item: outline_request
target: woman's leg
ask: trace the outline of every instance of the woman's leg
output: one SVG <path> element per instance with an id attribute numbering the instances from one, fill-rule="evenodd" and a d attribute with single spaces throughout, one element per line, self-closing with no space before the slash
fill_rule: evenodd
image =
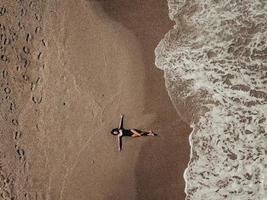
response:
<path id="1" fill-rule="evenodd" d="M 139 130 L 137 129 L 131 129 L 132 134 L 133 133 L 132 137 L 148 136 L 157 136 L 157 134 L 151 131 L 148 132 Z"/>
<path id="2" fill-rule="evenodd" d="M 135 129 L 131 129 L 131 132 L 134 134 L 130 137 L 140 137 L 142 132 L 138 131 L 140 130 Z"/>
<path id="3" fill-rule="evenodd" d="M 157 134 L 152 131 L 146 132 L 145 131 L 141 133 L 141 136 L 157 136 Z"/>

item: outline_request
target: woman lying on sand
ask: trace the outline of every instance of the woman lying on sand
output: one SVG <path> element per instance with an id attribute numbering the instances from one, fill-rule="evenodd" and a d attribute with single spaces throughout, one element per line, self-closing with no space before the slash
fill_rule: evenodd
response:
<path id="1" fill-rule="evenodd" d="M 123 121 L 124 115 L 121 115 L 120 123 L 119 124 L 119 128 L 116 128 L 112 129 L 111 134 L 119 136 L 118 137 L 118 143 L 119 151 L 121 151 L 122 147 L 122 138 L 123 136 L 134 137 L 132 138 L 143 136 L 157 136 L 157 134 L 152 131 L 144 131 L 136 129 L 124 129 L 123 126 Z"/>

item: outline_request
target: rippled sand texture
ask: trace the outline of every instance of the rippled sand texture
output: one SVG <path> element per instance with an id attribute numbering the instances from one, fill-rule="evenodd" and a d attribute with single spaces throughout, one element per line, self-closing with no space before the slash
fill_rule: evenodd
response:
<path id="1" fill-rule="evenodd" d="M 90 142 L 92 137 L 100 132 L 94 129 L 93 124 L 99 123 L 98 113 L 100 107 L 88 93 L 81 93 L 73 77 L 64 67 L 66 60 L 63 53 L 65 39 L 63 30 L 64 20 L 64 10 L 60 10 L 61 4 L 55 1 L 25 1 L 21 0 L 11 1 L 6 0 L 0 2 L 1 58 L 1 102 L 0 107 L 1 111 L 0 154 L 0 199 L 7 200 L 17 199 L 22 200 L 63 199 L 63 193 L 65 189 L 66 180 L 77 164 L 77 158 Z M 80 130 L 92 130 L 92 135 Z"/>
<path id="2" fill-rule="evenodd" d="M 267 5 L 265 1 L 256 0 L 252 1 L 223 1 L 207 0 L 203 1 L 169 0 L 169 17 L 176 22 L 175 28 L 168 33 L 158 46 L 156 50 L 156 65 L 165 72 L 166 84 L 170 95 L 179 113 L 194 129 L 190 136 L 191 152 L 191 159 L 185 173 L 187 199 L 193 200 L 224 199 L 249 199 L 258 200 L 267 199 L 267 159 L 266 155 L 267 149 L 267 123 L 266 119 L 267 111 L 267 91 Z"/>
<path id="3" fill-rule="evenodd" d="M 33 174 L 34 170 L 29 164 L 29 160 L 35 160 L 37 169 L 45 164 L 45 159 L 41 159 L 30 152 L 34 148 L 36 152 L 43 153 L 40 143 L 42 139 L 42 132 L 39 123 L 40 110 L 39 105 L 42 101 L 42 95 L 43 75 L 45 67 L 43 57 L 46 52 L 47 42 L 43 34 L 43 12 L 45 1 L 14 1 L 2 0 L 0 3 L 0 68 L 1 73 L 0 84 L 0 92 L 1 96 L 0 109 L 1 114 L 0 119 L 1 132 L 0 133 L 0 199 L 8 200 L 13 199 L 18 199 L 41 198 L 41 194 L 37 192 L 31 193 L 29 187 L 41 187 L 42 180 L 35 179 L 35 186 L 33 185 L 29 170 Z M 30 136 L 21 127 L 26 123 L 33 125 L 27 130 L 35 133 Z M 29 152 L 24 149 L 25 141 L 29 142 L 28 148 Z"/>

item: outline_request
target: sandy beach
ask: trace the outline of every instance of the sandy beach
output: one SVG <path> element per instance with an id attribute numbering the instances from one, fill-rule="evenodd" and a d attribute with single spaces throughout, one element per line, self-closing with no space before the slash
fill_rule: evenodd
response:
<path id="1" fill-rule="evenodd" d="M 10 151 L 10 163 L 15 162 L 13 171 L 8 171 L 8 164 L 1 170 L 11 173 L 15 189 L 8 194 L 16 199 L 28 198 L 68 200 L 79 199 L 79 200 L 126 199 L 130 200 L 185 199 L 183 173 L 189 159 L 189 151 L 188 136 L 191 130 L 178 116 L 170 100 L 166 90 L 162 71 L 156 68 L 154 50 L 160 40 L 173 25 L 168 18 L 168 10 L 166 0 L 158 1 L 154 0 L 144 1 L 88 1 L 84 0 L 74 1 L 67 0 L 54 2 L 50 1 L 40 4 L 36 0 L 33 14 L 27 11 L 28 17 L 24 19 L 25 27 L 23 37 L 19 37 L 18 41 L 26 39 L 28 32 L 36 32 L 35 24 L 31 26 L 31 16 L 40 19 L 40 38 L 33 36 L 33 42 L 28 44 L 30 51 L 28 57 L 31 62 L 25 73 L 29 76 L 29 80 L 16 84 L 23 74 L 14 74 L 14 80 L 6 80 L 14 89 L 14 99 L 19 108 L 17 112 L 18 126 L 23 135 L 18 143 L 11 138 L 4 136 L 11 146 L 1 145 L 1 150 Z M 110 130 L 118 126 L 120 113 L 125 114 L 125 127 L 152 130 L 158 133 L 159 137 L 124 138 L 122 152 L 118 152 L 116 138 L 110 134 Z M 24 158 L 17 161 L 15 146 L 15 142 L 23 148 Z M 7 1 L 4 4 L 7 9 L 15 7 Z M 19 49 L 25 50 L 18 42 L 12 45 Z M 13 18 L 10 11 L 5 22 Z M 29 89 L 34 82 L 37 86 L 34 90 Z M 11 125 L 3 121 L 4 126 L 8 129 Z M 16 90 L 19 86 L 24 96 Z M 10 56 L 16 57 L 15 53 L 10 51 Z M 9 71 L 12 62 L 6 64 Z M 14 26 L 19 22 L 14 18 Z M 40 48 L 44 49 L 40 56 Z M 2 161 L 7 162 L 6 156 Z M 41 69 L 35 70 L 38 65 Z"/>
<path id="2" fill-rule="evenodd" d="M 267 14 L 267 4 L 260 0 L 250 1 L 190 1 L 162 0 L 42 0 L 1 0 L 0 7 L 0 200 L 177 200 L 266 199 L 266 163 L 267 63 Z M 152 130 L 159 135 L 155 137 L 123 137 L 122 152 L 118 148 L 118 137 L 111 134 L 111 130 L 118 127 L 121 113 L 125 115 L 124 128 L 130 129 Z M 135 136 L 134 131 L 121 130 L 120 134 Z"/>

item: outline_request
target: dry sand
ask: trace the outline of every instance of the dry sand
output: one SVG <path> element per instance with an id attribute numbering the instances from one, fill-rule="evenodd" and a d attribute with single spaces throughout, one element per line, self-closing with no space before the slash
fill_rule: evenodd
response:
<path id="1" fill-rule="evenodd" d="M 168 18 L 167 3 L 163 0 L 151 0 L 145 1 L 129 0 L 89 1 L 81 0 L 75 1 L 67 0 L 58 2 L 50 1 L 42 4 L 34 0 L 33 13 L 29 4 L 23 4 L 29 16 L 21 18 L 26 27 L 20 32 L 15 32 L 20 36 L 13 46 L 24 52 L 23 44 L 28 32 L 33 33 L 33 41 L 25 45 L 31 50 L 27 58 L 31 63 L 23 73 L 13 70 L 11 78 L 0 78 L 7 84 L 12 85 L 13 98 L 18 108 L 14 115 L 18 121 L 18 128 L 23 134 L 19 142 L 12 137 L 0 135 L 9 143 L 1 144 L 1 159 L 1 163 L 8 163 L 1 170 L 6 174 L 10 173 L 12 181 L 9 186 L 14 189 L 8 193 L 16 199 L 56 199 L 60 200 L 117 199 L 155 200 L 160 199 L 185 199 L 183 173 L 189 159 L 189 151 L 188 136 L 191 130 L 177 115 L 168 96 L 164 84 L 163 73 L 154 66 L 154 49 L 162 37 L 172 26 Z M 151 137 L 123 140 L 123 152 L 117 152 L 117 139 L 110 134 L 110 130 L 118 125 L 120 112 L 125 114 L 125 126 L 130 128 L 151 129 L 159 133 L 160 137 Z M 11 25 L 17 25 L 18 21 L 14 14 L 9 12 L 3 24 L 12 19 Z M 2 120 L 3 132 L 10 129 L 11 135 L 15 131 L 11 124 Z M 21 11 L 9 1 L 3 1 L 3 5 L 20 13 Z M 2 100 L 1 115 L 12 116 L 3 108 L 11 104 Z M 11 57 L 22 56 L 20 51 L 5 51 Z M 1 69 L 11 70 L 10 66 L 17 62 L 12 62 L 1 64 Z M 17 155 L 18 143 L 24 154 L 23 160 Z M 29 80 L 21 80 L 24 74 L 29 75 Z M 37 38 L 36 27 L 42 27 Z M 36 14 L 41 17 L 35 22 Z M 38 86 L 30 91 L 32 85 Z M 12 117 L 6 120 L 12 122 Z M 36 99 L 42 101 L 35 103 Z M 12 165 L 12 170 L 7 168 Z"/>

